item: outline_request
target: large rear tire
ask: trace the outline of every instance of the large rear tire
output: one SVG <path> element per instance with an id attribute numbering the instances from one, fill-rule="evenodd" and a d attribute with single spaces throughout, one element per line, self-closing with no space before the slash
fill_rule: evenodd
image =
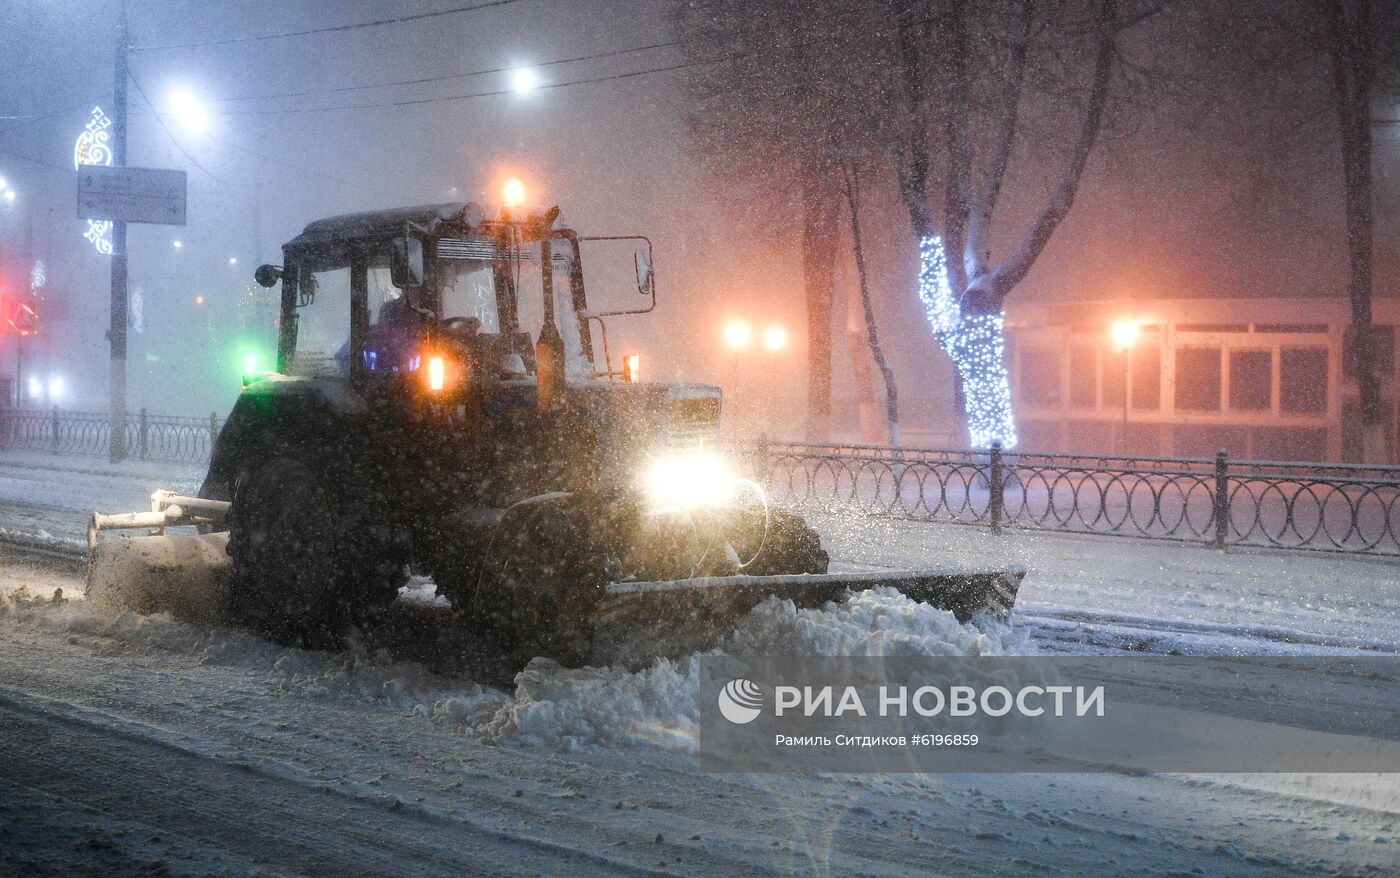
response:
<path id="1" fill-rule="evenodd" d="M 235 492 L 230 518 L 229 555 L 235 568 L 230 593 L 230 616 L 282 642 L 313 647 L 336 645 L 347 626 L 391 602 L 406 579 L 404 567 L 376 552 L 372 542 L 353 532 L 334 494 L 310 468 L 295 458 L 279 457 L 260 467 Z"/>

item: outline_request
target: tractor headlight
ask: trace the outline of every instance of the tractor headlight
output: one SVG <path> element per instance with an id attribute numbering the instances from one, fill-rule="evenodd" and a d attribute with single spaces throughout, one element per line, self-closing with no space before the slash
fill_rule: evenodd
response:
<path id="1" fill-rule="evenodd" d="M 652 461 L 645 471 L 642 486 L 649 501 L 660 509 L 707 507 L 725 505 L 733 500 L 738 482 L 737 476 L 723 458 L 710 452 L 694 451 L 671 454 Z"/>

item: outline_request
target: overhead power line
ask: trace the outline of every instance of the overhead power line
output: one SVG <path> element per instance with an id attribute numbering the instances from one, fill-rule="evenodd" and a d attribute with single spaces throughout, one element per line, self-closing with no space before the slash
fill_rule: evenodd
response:
<path id="1" fill-rule="evenodd" d="M 230 103 L 327 95 L 394 87 L 430 84 L 486 75 L 510 73 L 521 65 L 484 68 L 456 73 L 361 84 L 344 85 L 285 92 L 238 96 L 218 100 L 213 103 Z M 533 63 L 525 66 L 536 69 L 617 57 L 664 49 L 678 48 L 685 44 L 685 40 L 671 40 L 646 45 L 597 52 Z M 837 20 L 875 8 L 891 6 L 893 0 L 873 0 L 848 9 L 822 16 L 814 16 L 813 20 Z M 752 28 L 735 28 L 712 36 L 711 39 L 728 37 L 747 32 Z"/>
<path id="2" fill-rule="evenodd" d="M 518 69 L 520 65 L 514 65 L 480 69 L 453 74 L 398 80 L 380 83 L 361 84 L 288 92 L 241 96 L 216 100 L 212 103 L 228 103 L 289 98 L 342 93 L 412 85 L 429 84 L 486 75 L 508 73 Z M 529 64 L 530 68 L 535 69 L 621 56 L 677 46 L 678 40 L 648 45 L 594 53 Z"/>
<path id="3" fill-rule="evenodd" d="M 296 108 L 276 108 L 253 110 L 236 110 L 211 114 L 222 116 L 277 115 L 398 107 L 460 101 L 478 98 L 515 94 L 513 87 L 462 94 L 366 103 Z M 714 64 L 745 57 L 746 52 L 724 56 L 618 73 L 539 85 L 533 90 L 540 91 L 633 78 L 648 75 Z"/>
<path id="4" fill-rule="evenodd" d="M 214 114 L 222 116 L 284 115 L 398 107 L 453 102 L 517 93 L 515 88 L 500 88 L 460 94 L 386 100 L 374 102 L 337 104 L 327 106 L 232 110 Z M 773 46 L 755 50 L 729 53 L 724 55 L 612 74 L 600 75 L 538 85 L 533 90 L 540 91 L 629 79 L 654 74 L 701 67 L 736 60 L 772 50 Z M 787 44 L 779 48 L 791 49 L 829 42 L 835 39 L 828 34 L 810 39 Z M 608 53 L 595 53 L 596 57 L 680 45 L 680 40 Z M 876 7 L 889 6 L 891 0 L 879 0 L 830 17 L 842 17 Z M 549 64 L 568 63 L 567 59 L 531 66 L 545 66 Z M 504 72 L 508 67 L 489 72 Z"/>
<path id="5" fill-rule="evenodd" d="M 336 33 L 410 22 L 511 5 L 527 0 L 487 0 L 476 4 L 365 22 L 268 34 L 224 38 L 197 42 L 143 46 L 133 46 L 131 51 L 155 51 L 210 47 L 329 33 Z"/>

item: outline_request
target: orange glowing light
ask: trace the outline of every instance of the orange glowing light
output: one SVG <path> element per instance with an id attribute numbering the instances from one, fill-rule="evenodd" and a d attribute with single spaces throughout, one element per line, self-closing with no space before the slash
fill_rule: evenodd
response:
<path id="1" fill-rule="evenodd" d="M 632 383 L 638 383 L 640 379 L 640 355 L 636 354 L 624 355 L 624 377 L 627 382 Z"/>
<path id="2" fill-rule="evenodd" d="M 1139 326 L 1135 321 L 1127 320 L 1118 320 L 1111 326 L 1111 337 L 1115 346 L 1121 350 L 1125 350 L 1133 346 L 1139 338 L 1140 330 Z"/>
<path id="3" fill-rule="evenodd" d="M 770 351 L 781 351 L 787 346 L 788 340 L 788 335 L 787 330 L 783 327 L 774 325 L 767 328 L 764 332 L 763 339 L 765 347 Z"/>
<path id="4" fill-rule="evenodd" d="M 747 348 L 752 339 L 753 331 L 750 325 L 744 321 L 734 320 L 726 325 L 723 332 L 724 341 L 727 346 L 736 350 Z"/>
<path id="5" fill-rule="evenodd" d="M 443 358 L 439 356 L 434 356 L 428 359 L 428 367 L 427 372 L 429 388 L 433 391 L 441 391 L 445 385 L 445 364 Z"/>
<path id="6" fill-rule="evenodd" d="M 203 305 L 205 301 L 205 297 L 202 295 L 196 295 L 194 299 L 196 305 Z"/>
<path id="7" fill-rule="evenodd" d="M 526 194 L 524 185 L 518 178 L 510 178 L 504 183 L 503 190 L 503 203 L 508 206 L 519 206 L 525 203 Z"/>

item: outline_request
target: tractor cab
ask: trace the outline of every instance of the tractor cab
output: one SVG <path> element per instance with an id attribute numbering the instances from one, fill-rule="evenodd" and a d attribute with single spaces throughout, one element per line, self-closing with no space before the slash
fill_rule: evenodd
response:
<path id="1" fill-rule="evenodd" d="M 540 342 L 547 339 L 565 377 L 575 379 L 622 377 L 608 362 L 596 363 L 589 322 L 609 315 L 588 313 L 579 235 L 554 226 L 558 211 L 507 210 L 493 220 L 477 204 L 451 204 L 348 215 L 314 222 L 285 246 L 283 267 L 263 266 L 257 279 L 266 286 L 283 283 L 276 371 L 293 376 L 346 378 L 359 386 L 403 384 L 435 395 L 454 396 L 472 381 L 537 381 Z M 639 279 L 645 264 L 645 288 L 653 300 L 648 257 L 638 257 Z"/>

